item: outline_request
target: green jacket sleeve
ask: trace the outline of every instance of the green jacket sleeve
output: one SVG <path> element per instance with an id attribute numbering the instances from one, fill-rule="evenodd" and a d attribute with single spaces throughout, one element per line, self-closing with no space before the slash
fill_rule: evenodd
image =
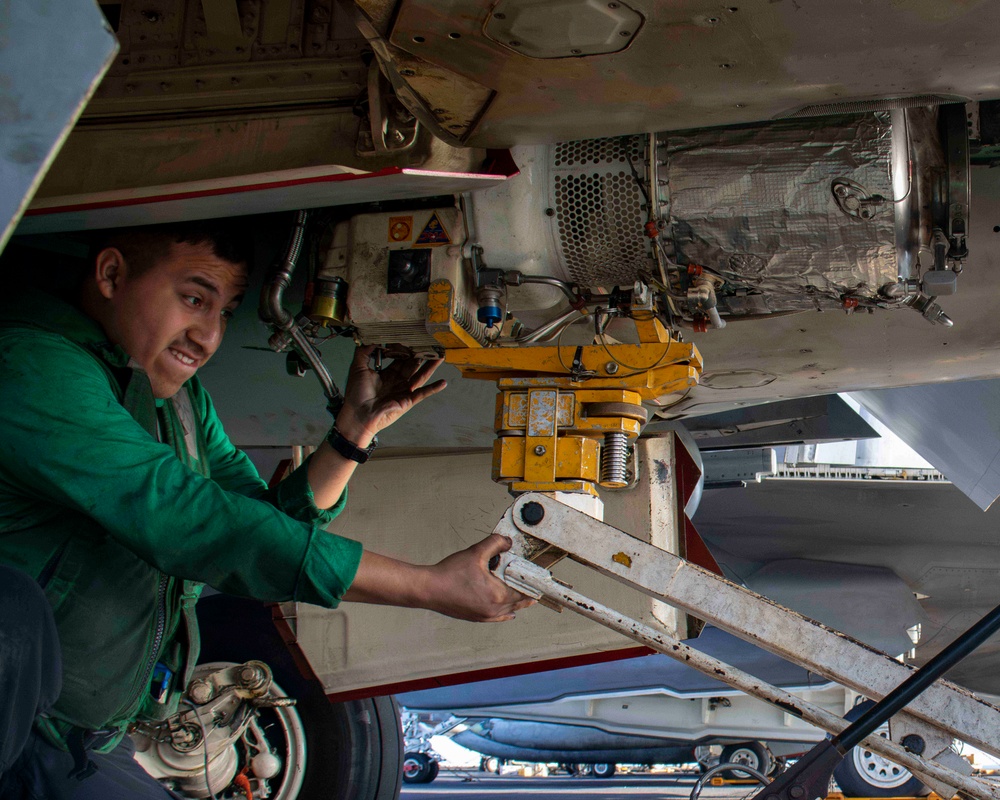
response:
<path id="1" fill-rule="evenodd" d="M 270 601 L 296 600 L 334 608 L 354 578 L 361 556 L 361 544 L 323 531 L 319 524 L 294 520 L 267 502 L 223 489 L 220 485 L 193 472 L 176 458 L 169 446 L 154 441 L 117 401 L 104 371 L 92 356 L 62 337 L 49 333 L 19 331 L 0 335 L 0 426 L 0 492 L 83 514 L 140 557 L 167 574 L 206 583 L 223 591 Z"/>
<path id="2" fill-rule="evenodd" d="M 274 488 L 269 488 L 261 478 L 249 458 L 232 444 L 217 415 L 210 397 L 196 379 L 193 383 L 195 410 L 202 420 L 212 479 L 226 490 L 269 502 L 294 519 L 311 524 L 328 525 L 345 507 L 347 495 L 346 489 L 334 506 L 328 509 L 321 509 L 316 506 L 313 492 L 308 482 L 307 473 L 309 459 Z"/>

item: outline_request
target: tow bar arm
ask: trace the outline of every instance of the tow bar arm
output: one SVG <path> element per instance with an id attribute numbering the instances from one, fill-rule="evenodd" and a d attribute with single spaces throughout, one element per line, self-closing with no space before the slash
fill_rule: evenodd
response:
<path id="1" fill-rule="evenodd" d="M 919 671 L 840 632 L 834 630 L 572 508 L 545 494 L 529 493 L 516 498 L 494 530 L 512 539 L 513 547 L 501 556 L 495 573 L 510 586 L 548 605 L 568 609 L 779 708 L 835 735 L 821 743 L 757 796 L 762 800 L 812 800 L 825 796 L 833 769 L 850 748 L 860 743 L 913 772 L 945 798 L 957 791 L 982 800 L 1000 800 L 1000 787 L 969 776 L 967 763 L 950 748 L 955 737 L 1000 757 L 1000 710 L 970 692 L 938 677 L 1000 627 L 1000 608 L 989 615 Z M 614 611 L 553 577 L 549 568 L 566 556 L 658 600 L 665 602 L 816 673 L 872 698 L 886 698 L 853 724 L 790 693 L 690 647 L 664 631 Z M 902 743 L 872 733 L 889 717 L 908 734 Z"/>

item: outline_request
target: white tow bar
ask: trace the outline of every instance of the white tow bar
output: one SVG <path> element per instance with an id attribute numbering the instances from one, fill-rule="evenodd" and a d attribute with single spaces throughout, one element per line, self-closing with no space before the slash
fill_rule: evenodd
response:
<path id="1" fill-rule="evenodd" d="M 553 577 L 548 568 L 565 556 L 588 566 L 655 599 L 663 601 L 803 667 L 875 699 L 882 698 L 911 675 L 914 669 L 844 634 L 805 617 L 770 600 L 542 494 L 528 493 L 517 498 L 493 531 L 511 538 L 515 545 L 502 556 L 495 572 L 510 586 L 549 605 L 571 610 L 751 695 L 768 702 L 831 733 L 838 734 L 850 724 L 827 711 L 688 646 L 661 630 L 621 614 L 578 592 Z M 958 686 L 939 679 L 892 720 L 899 731 L 919 732 L 929 746 L 919 756 L 896 742 L 903 737 L 893 732 L 894 741 L 874 734 L 863 741 L 868 748 L 911 770 L 940 794 L 948 797 L 946 786 L 982 800 L 1000 800 L 1000 787 L 969 776 L 969 765 L 950 748 L 953 736 L 1000 757 L 1000 710 Z"/>

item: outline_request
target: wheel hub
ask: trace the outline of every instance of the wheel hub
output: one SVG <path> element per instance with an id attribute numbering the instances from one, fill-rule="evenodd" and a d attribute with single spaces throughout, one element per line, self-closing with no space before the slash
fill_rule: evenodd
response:
<path id="1" fill-rule="evenodd" d="M 907 782 L 913 776 L 908 770 L 888 760 L 863 746 L 859 745 L 853 752 L 854 765 L 859 773 L 864 776 L 868 782 L 882 788 L 895 788 Z M 887 736 L 887 730 L 883 729 L 878 730 L 878 734 L 884 738 Z"/>

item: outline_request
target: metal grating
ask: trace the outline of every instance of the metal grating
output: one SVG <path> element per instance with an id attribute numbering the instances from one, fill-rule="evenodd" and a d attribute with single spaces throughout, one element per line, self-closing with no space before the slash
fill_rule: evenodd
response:
<path id="1" fill-rule="evenodd" d="M 646 215 L 643 205 L 644 200 L 626 157 L 631 158 L 641 180 L 646 180 L 643 136 L 562 143 L 556 146 L 553 156 L 554 203 L 558 218 L 559 243 L 565 265 L 573 280 L 587 286 L 632 283 L 640 272 L 650 270 L 651 258 L 643 231 Z"/>
<path id="2" fill-rule="evenodd" d="M 573 141 L 556 144 L 553 163 L 555 167 L 583 166 L 591 164 L 614 163 L 627 163 L 626 152 L 641 174 L 644 154 L 643 138 L 638 136 L 622 137 Z"/>

